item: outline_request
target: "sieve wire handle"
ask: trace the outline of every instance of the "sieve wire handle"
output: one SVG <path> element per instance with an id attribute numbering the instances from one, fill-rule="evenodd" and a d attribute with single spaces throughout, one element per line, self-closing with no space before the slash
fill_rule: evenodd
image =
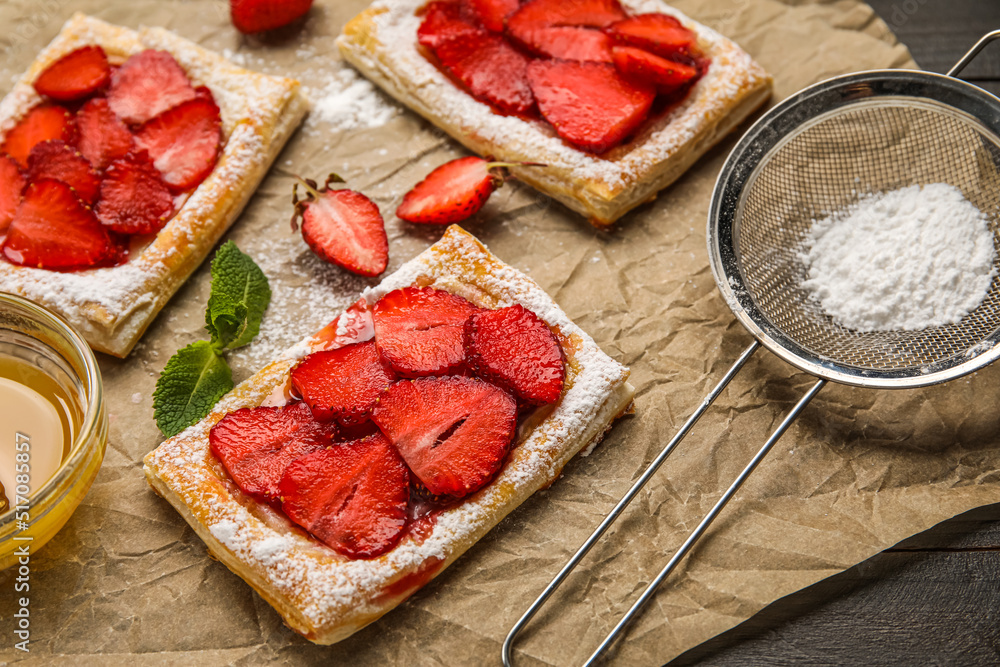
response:
<path id="1" fill-rule="evenodd" d="M 1000 39 L 1000 30 L 995 30 L 986 34 L 947 72 L 947 76 L 956 77 L 982 50 L 986 46 L 993 41 Z"/>
<path id="2" fill-rule="evenodd" d="M 643 473 L 596 529 L 510 630 L 502 646 L 502 660 L 505 667 L 512 667 L 512 646 L 516 637 L 547 600 L 629 504 L 700 418 L 759 347 L 760 343 L 755 340 L 741 355 L 718 384 L 714 387 L 667 445 L 647 467 Z"/>

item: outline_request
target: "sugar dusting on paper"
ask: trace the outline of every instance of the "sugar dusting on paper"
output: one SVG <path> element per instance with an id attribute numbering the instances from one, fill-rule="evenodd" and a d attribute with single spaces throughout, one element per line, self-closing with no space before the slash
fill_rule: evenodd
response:
<path id="1" fill-rule="evenodd" d="M 803 258 L 809 278 L 802 284 L 840 325 L 861 331 L 916 330 L 957 323 L 981 304 L 996 273 L 993 235 L 984 214 L 951 185 L 941 183 L 922 186 L 916 185 L 889 192 L 870 195 L 850 206 L 823 219 L 812 221 Z"/>

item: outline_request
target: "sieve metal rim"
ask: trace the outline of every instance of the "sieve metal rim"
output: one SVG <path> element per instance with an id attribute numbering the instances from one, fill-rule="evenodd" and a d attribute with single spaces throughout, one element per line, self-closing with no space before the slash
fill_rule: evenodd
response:
<path id="1" fill-rule="evenodd" d="M 803 348 L 767 319 L 755 304 L 741 271 L 737 248 L 739 216 L 748 187 L 767 158 L 793 136 L 822 118 L 859 104 L 895 100 L 927 104 L 943 112 L 960 115 L 1000 145 L 1000 99 L 974 85 L 950 76 L 915 70 L 871 70 L 832 78 L 806 88 L 772 108 L 750 128 L 730 154 L 718 177 L 713 193 L 708 220 L 707 239 L 711 268 L 721 294 L 741 324 L 768 350 L 795 367 L 818 377 L 848 385 L 875 388 L 915 388 L 944 382 L 972 372 L 1000 358 L 1000 327 L 962 356 L 957 355 L 929 364 L 900 369 L 880 370 L 855 367 L 821 357 Z"/>

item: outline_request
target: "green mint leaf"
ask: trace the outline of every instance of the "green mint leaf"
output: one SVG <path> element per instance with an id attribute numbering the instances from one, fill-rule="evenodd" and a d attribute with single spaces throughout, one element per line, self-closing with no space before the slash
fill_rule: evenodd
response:
<path id="1" fill-rule="evenodd" d="M 251 257 L 240 251 L 232 241 L 227 241 L 217 252 L 211 264 L 211 294 L 206 311 L 206 327 L 212 336 L 212 343 L 219 349 L 234 349 L 247 344 L 259 333 L 260 323 L 272 295 L 267 278 Z"/>
<path id="2" fill-rule="evenodd" d="M 160 376 L 153 396 L 154 416 L 160 430 L 167 438 L 175 435 L 207 415 L 218 400 L 234 386 L 230 367 L 209 341 L 197 341 L 180 350 L 169 360 Z"/>

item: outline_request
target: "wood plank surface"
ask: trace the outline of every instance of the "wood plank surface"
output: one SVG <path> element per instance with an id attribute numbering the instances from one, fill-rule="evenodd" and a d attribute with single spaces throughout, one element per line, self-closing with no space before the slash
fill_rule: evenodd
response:
<path id="1" fill-rule="evenodd" d="M 841 574 L 775 602 L 752 619 L 677 658 L 671 665 L 781 666 L 846 665 L 1000 665 L 1000 504 L 974 510 L 911 538 Z M 1000 0 L 869 0 L 872 7 L 884 19 L 925 70 L 945 73 L 984 33 L 1000 28 Z M 1000 96 L 1000 41 L 989 46 L 961 76 Z"/>

